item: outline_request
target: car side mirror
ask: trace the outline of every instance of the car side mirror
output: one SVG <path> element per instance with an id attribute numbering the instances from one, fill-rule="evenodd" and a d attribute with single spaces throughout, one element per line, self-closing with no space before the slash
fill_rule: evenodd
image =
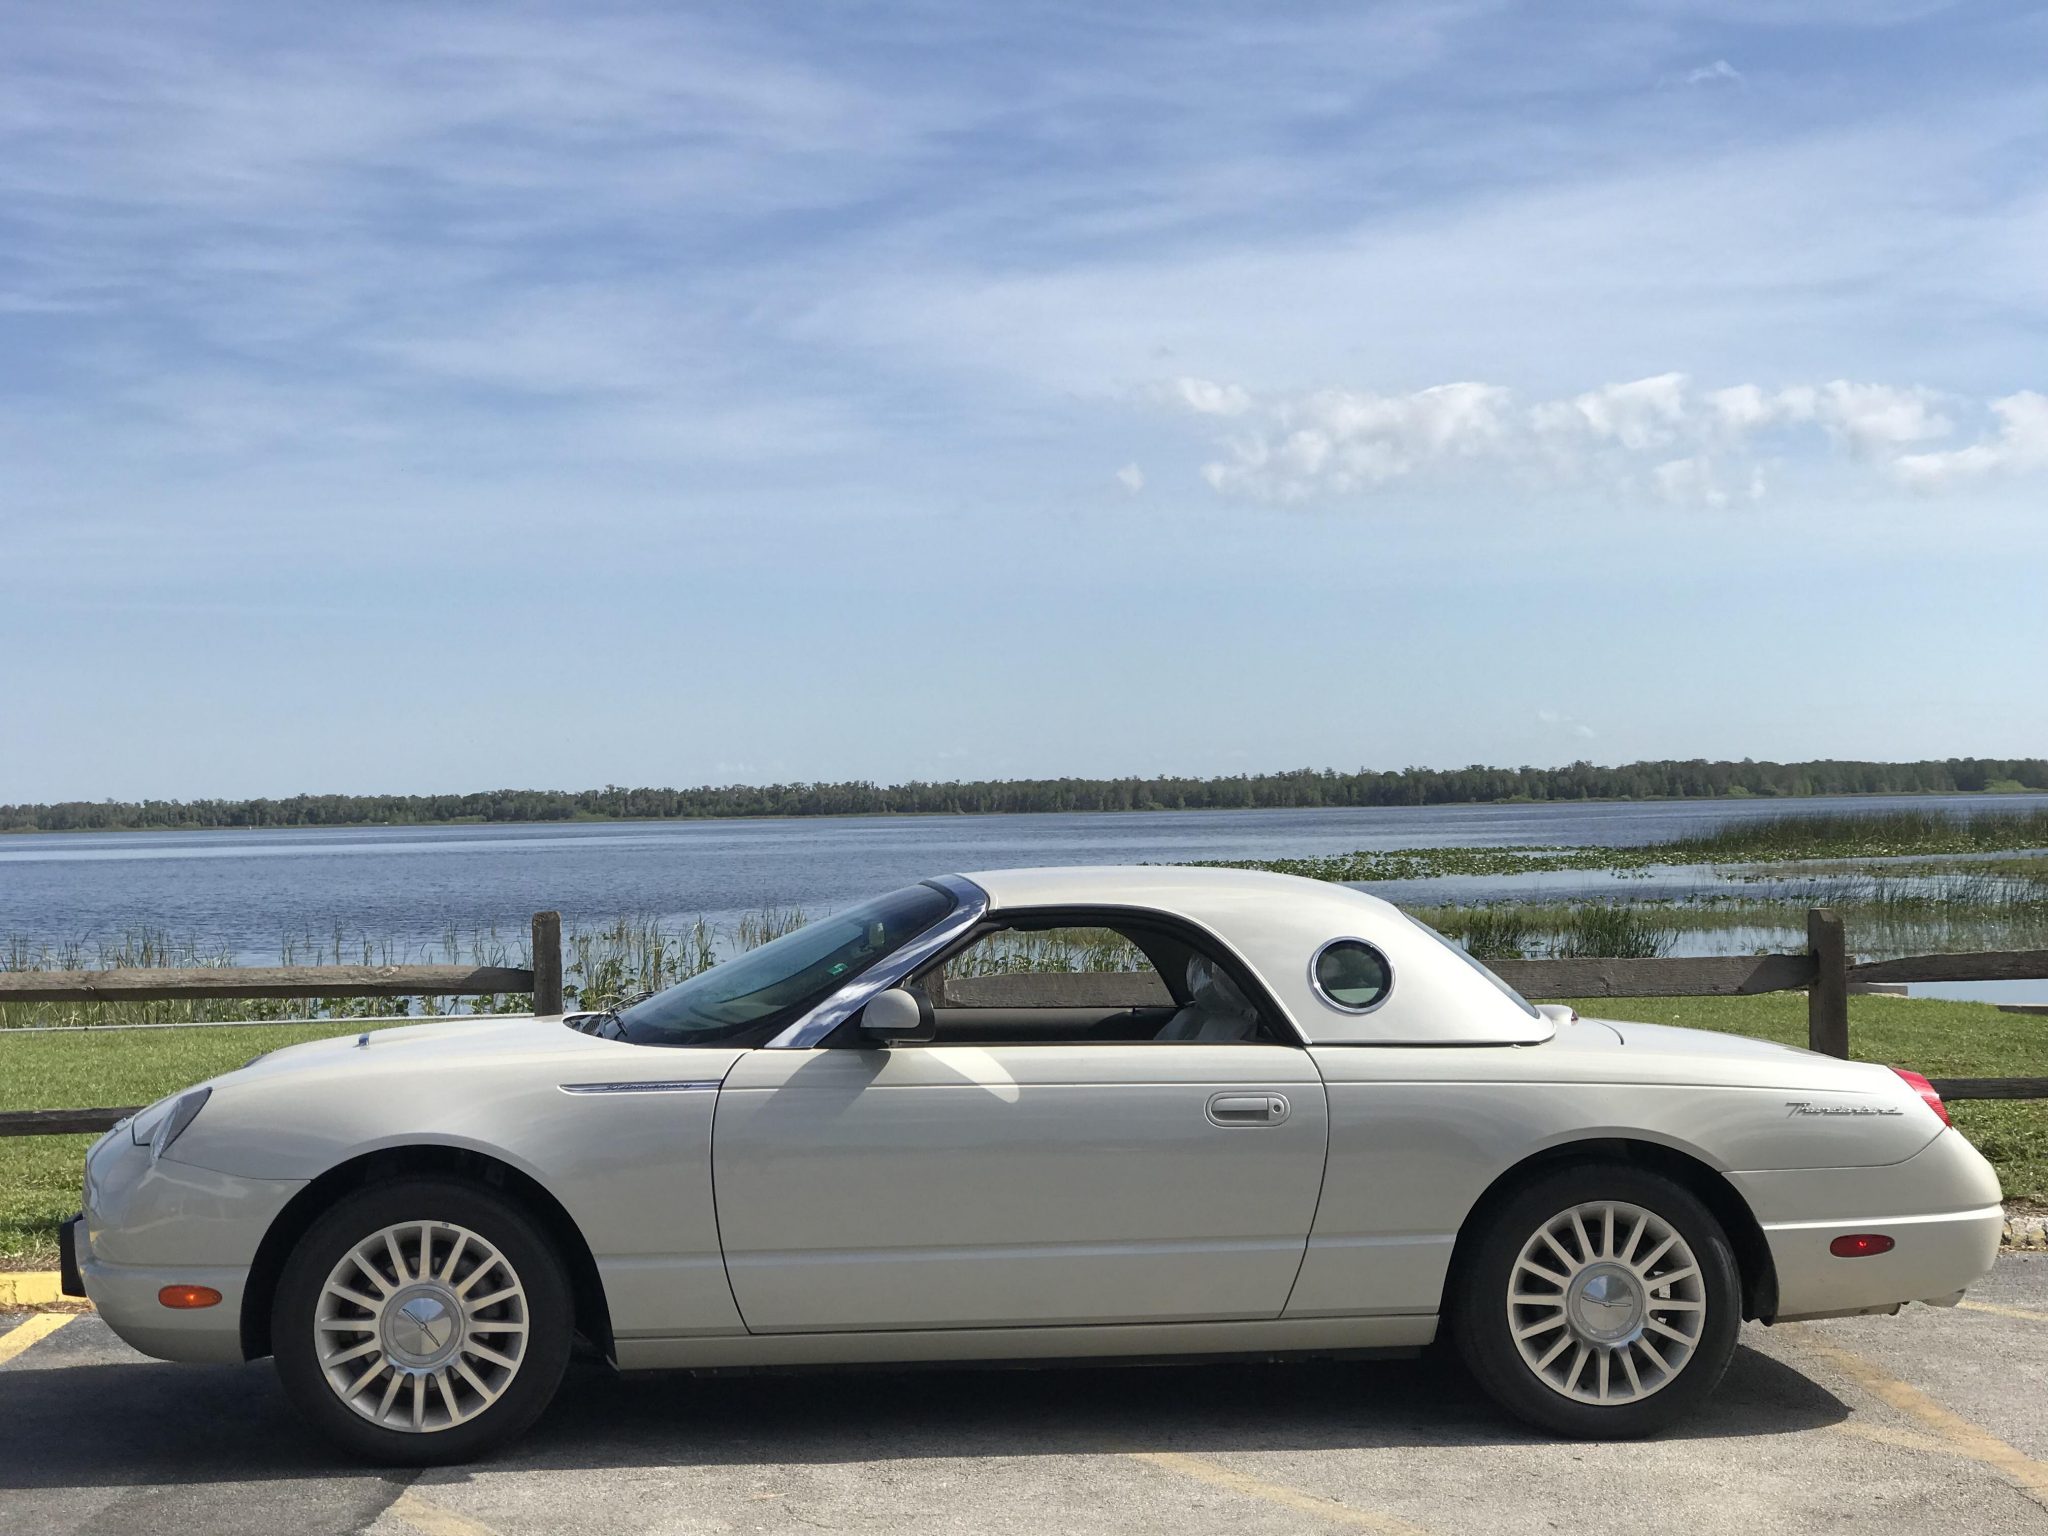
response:
<path id="1" fill-rule="evenodd" d="M 878 993 L 865 1004 L 857 1019 L 857 1031 L 864 1044 L 921 1043 L 933 1039 L 936 1033 L 936 1014 L 929 997 L 915 988 L 896 987 Z"/>

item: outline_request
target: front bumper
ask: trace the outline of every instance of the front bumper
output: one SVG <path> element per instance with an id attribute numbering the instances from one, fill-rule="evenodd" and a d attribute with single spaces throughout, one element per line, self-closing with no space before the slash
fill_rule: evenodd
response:
<path id="1" fill-rule="evenodd" d="M 305 1181 L 251 1179 L 216 1172 L 164 1158 L 155 1159 L 119 1131 L 95 1144 L 87 1156 L 84 1211 L 64 1229 L 68 1268 L 109 1327 L 134 1348 L 160 1359 L 225 1364 L 243 1360 L 242 1311 L 249 1270 L 265 1232 Z M 164 1307 L 157 1293 L 168 1285 L 206 1285 L 223 1298 L 215 1306 L 187 1310 Z"/>
<path id="2" fill-rule="evenodd" d="M 84 1217 L 82 1211 L 61 1224 L 59 1235 L 60 1261 L 60 1288 L 62 1295 L 86 1299 L 87 1295 L 76 1257 L 76 1235 L 83 1223 Z"/>

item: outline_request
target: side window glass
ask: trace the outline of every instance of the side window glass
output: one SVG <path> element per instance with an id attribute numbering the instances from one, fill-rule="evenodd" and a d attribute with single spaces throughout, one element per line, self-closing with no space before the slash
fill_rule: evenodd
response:
<path id="1" fill-rule="evenodd" d="M 1077 926 L 1038 930 L 1006 930 L 986 935 L 922 980 L 935 1005 L 954 1009 L 1081 1006 L 1155 1007 L 1172 1005 L 1172 994 L 1145 953 L 1122 934 L 1105 927 Z"/>
<path id="2" fill-rule="evenodd" d="M 1101 924 L 1074 923 L 1056 927 L 1008 929 L 985 935 L 919 980 L 938 1012 L 937 1043 L 1130 1043 L 1239 1044 L 1283 1038 L 1224 966 L 1174 932 L 1105 922 Z"/>

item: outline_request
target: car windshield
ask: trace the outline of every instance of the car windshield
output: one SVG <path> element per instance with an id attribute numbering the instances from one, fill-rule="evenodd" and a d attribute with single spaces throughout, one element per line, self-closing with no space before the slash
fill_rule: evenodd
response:
<path id="1" fill-rule="evenodd" d="M 617 1036 L 637 1044 L 698 1045 L 718 1043 L 793 1021 L 856 976 L 944 918 L 955 906 L 955 898 L 938 887 L 918 884 L 815 921 L 622 1010 L 617 1016 Z"/>
<path id="2" fill-rule="evenodd" d="M 1476 957 L 1461 945 L 1446 937 L 1429 926 L 1410 916 L 1409 920 L 1417 927 L 1448 949 L 1466 964 L 1478 972 L 1493 986 L 1531 1017 L 1542 1017 L 1538 1009 Z"/>

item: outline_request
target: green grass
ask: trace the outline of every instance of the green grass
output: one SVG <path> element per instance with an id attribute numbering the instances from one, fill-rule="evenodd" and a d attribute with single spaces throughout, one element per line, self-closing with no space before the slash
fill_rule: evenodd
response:
<path id="1" fill-rule="evenodd" d="M 213 1029 L 0 1036 L 0 1109 L 143 1104 L 284 1045 L 354 1032 L 365 1026 L 347 1020 L 321 1023 Z M 1913 1068 L 1930 1076 L 2048 1076 L 2048 1021 L 1973 1003 L 1869 997 L 1851 999 L 1851 1042 L 1857 1058 Z M 0 1139 L 0 1267 L 49 1267 L 55 1263 L 55 1224 L 78 1208 L 82 1155 L 91 1137 Z M 1742 998 L 1591 999 L 1573 1003 L 1585 1014 L 1722 1031 L 1800 1045 L 1806 1038 L 1805 999 L 1796 993 Z M 1997 1165 L 2008 1199 L 2048 1205 L 2048 1102 L 1970 1103 L 1950 1106 L 1957 1125 Z"/>
<path id="2" fill-rule="evenodd" d="M 322 1023 L 210 1029 L 127 1030 L 68 1034 L 0 1034 L 0 1109 L 54 1108 L 141 1105 L 245 1063 L 254 1056 L 290 1044 L 388 1026 L 332 1021 Z M 83 1155 L 93 1136 L 0 1138 L 0 1268 L 46 1268 L 56 1264 L 55 1225 L 80 1207 Z"/>

